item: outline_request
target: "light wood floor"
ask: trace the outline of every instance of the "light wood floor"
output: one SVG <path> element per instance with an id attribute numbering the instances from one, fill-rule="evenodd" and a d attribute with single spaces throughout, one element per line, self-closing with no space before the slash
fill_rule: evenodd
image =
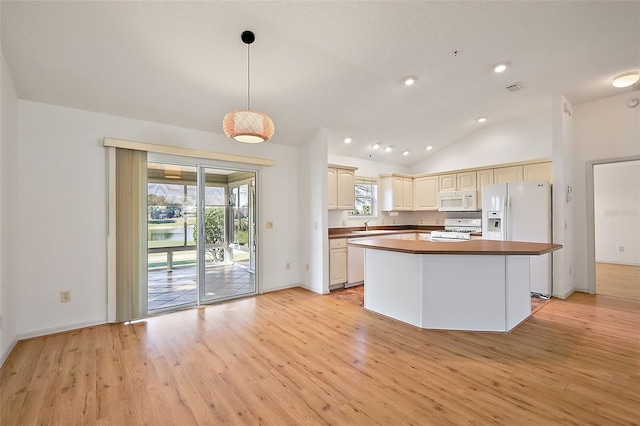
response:
<path id="1" fill-rule="evenodd" d="M 508 425 L 587 424 L 600 425 L 637 424 L 640 420 L 640 301 L 576 293 L 566 300 L 553 299 L 511 334 L 425 331 L 369 313 L 352 304 L 297 288 L 204 308 L 183 311 L 128 325 L 105 325 L 19 342 L 0 373 L 1 425 L 215 425 L 219 424 L 312 425 L 401 425 L 504 424 Z"/>
<path id="2" fill-rule="evenodd" d="M 606 295 L 628 298 L 636 300 L 640 300 L 640 266 L 624 265 L 596 262 L 596 293 Z"/>

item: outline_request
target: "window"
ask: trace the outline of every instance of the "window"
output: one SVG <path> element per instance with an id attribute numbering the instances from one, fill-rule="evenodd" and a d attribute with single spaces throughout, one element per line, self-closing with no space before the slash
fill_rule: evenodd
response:
<path id="1" fill-rule="evenodd" d="M 354 187 L 355 195 L 355 209 L 348 212 L 350 216 L 376 216 L 376 201 L 377 185 L 376 180 L 360 178 L 356 178 Z"/>

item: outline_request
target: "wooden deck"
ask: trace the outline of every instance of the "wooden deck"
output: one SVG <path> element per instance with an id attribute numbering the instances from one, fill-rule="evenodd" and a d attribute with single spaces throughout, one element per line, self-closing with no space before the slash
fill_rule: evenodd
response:
<path id="1" fill-rule="evenodd" d="M 354 304 L 296 288 L 161 316 L 132 324 L 104 325 L 19 342 L 0 373 L 0 425 L 118 425 L 317 424 L 330 425 L 563 424 L 638 424 L 640 408 L 640 301 L 576 293 L 566 300 L 553 299 L 511 334 L 426 331 L 372 314 Z"/>

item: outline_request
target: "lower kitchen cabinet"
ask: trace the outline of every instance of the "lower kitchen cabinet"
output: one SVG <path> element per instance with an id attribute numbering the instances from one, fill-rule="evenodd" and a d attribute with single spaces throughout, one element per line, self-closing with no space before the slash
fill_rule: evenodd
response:
<path id="1" fill-rule="evenodd" d="M 346 239 L 341 238 L 339 239 L 333 239 L 329 240 L 330 249 L 329 258 L 329 268 L 330 272 L 329 276 L 330 280 L 330 287 L 337 288 L 343 286 L 347 281 L 347 246 Z"/>

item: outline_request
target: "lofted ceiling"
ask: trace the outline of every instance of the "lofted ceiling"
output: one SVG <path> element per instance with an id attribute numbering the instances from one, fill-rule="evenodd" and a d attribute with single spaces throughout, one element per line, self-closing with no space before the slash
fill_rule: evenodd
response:
<path id="1" fill-rule="evenodd" d="M 257 39 L 251 47 L 251 107 L 270 115 L 277 129 L 271 143 L 295 146 L 308 140 L 320 127 L 329 128 L 329 152 L 409 166 L 487 125 L 550 110 L 552 96 L 563 94 L 575 105 L 639 88 L 616 89 L 610 84 L 613 75 L 640 70 L 640 2 L 506 1 L 475 2 L 395 1 L 238 1 L 169 2 L 1 1 L 1 45 L 19 98 L 213 132 L 222 134 L 221 121 L 228 111 L 246 108 L 247 51 L 239 36 L 246 29 L 254 31 Z M 506 60 L 511 66 L 501 74 L 493 73 L 491 65 Z M 412 87 L 401 85 L 401 78 L 410 75 L 419 77 Z M 369 148 L 376 142 L 393 148 L 389 154 Z M 523 91 L 511 92 L 504 87 L 519 81 L 524 85 Z M 354 140 L 349 146 L 342 142 L 347 135 Z M 488 117 L 485 124 L 476 122 L 479 116 Z"/>

